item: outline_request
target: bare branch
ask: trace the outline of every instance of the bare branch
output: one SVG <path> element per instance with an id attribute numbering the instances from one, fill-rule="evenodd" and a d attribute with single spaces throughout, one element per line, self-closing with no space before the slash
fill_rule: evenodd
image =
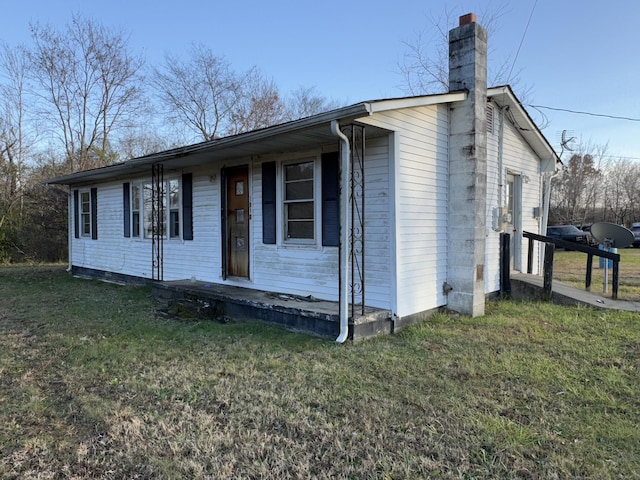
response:
<path id="1" fill-rule="evenodd" d="M 58 31 L 50 26 L 32 25 L 32 36 L 35 46 L 30 53 L 33 69 L 33 75 L 40 96 L 46 103 L 42 113 L 57 131 L 65 149 L 69 171 L 102 165 L 110 161 L 110 138 L 120 126 L 134 123 L 136 109 L 142 102 L 142 92 L 139 87 L 143 61 L 129 53 L 126 36 L 120 31 L 110 30 L 93 20 L 74 15 L 71 22 L 64 31 Z"/>

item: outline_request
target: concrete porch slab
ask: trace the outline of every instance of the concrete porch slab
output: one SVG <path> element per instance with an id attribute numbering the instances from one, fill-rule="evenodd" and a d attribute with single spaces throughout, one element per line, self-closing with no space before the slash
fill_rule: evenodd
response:
<path id="1" fill-rule="evenodd" d="M 257 320 L 272 324 L 280 325 L 294 331 L 300 331 L 330 338 L 339 336 L 339 303 L 312 298 L 251 289 L 242 287 L 187 280 L 168 282 L 153 282 L 152 287 L 153 294 L 158 306 L 158 311 L 169 315 L 180 316 L 180 311 L 193 310 L 189 315 L 205 319 L 221 319 L 228 318 L 236 320 L 251 321 Z M 356 341 L 383 333 L 392 333 L 391 311 L 366 306 L 364 315 L 359 315 L 349 319 L 349 339 Z"/>
<path id="2" fill-rule="evenodd" d="M 636 302 L 621 300 L 614 300 L 598 294 L 566 285 L 554 280 L 552 283 L 552 300 L 556 303 L 567 305 L 583 305 L 601 309 L 610 309 L 636 312 L 640 312 L 640 302 Z M 531 300 L 540 299 L 543 286 L 543 280 L 542 276 L 520 273 L 512 273 L 511 277 L 512 287 L 512 297 L 515 299 L 527 299 Z M 593 286 L 594 290 L 599 287 Z"/>

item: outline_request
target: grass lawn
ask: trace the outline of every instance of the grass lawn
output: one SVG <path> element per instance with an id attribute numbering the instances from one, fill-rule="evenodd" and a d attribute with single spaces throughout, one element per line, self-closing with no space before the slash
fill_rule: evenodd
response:
<path id="1" fill-rule="evenodd" d="M 438 315 L 399 334 L 345 346 L 259 324 L 155 320 L 149 289 L 74 279 L 57 267 L 0 267 L 0 477 L 12 479 L 157 478 L 368 478 L 372 479 L 443 478 L 640 478 L 640 315 L 541 304 L 489 303 L 484 318 Z"/>
<path id="2" fill-rule="evenodd" d="M 626 248 L 617 250 L 621 257 L 619 268 L 619 291 L 618 296 L 619 300 L 640 301 L 640 248 Z M 573 251 L 556 250 L 554 257 L 554 274 L 553 278 L 569 285 L 579 288 L 584 289 L 587 259 L 587 255 L 581 252 Z M 599 257 L 593 258 L 591 291 L 610 298 L 612 291 L 612 269 L 609 270 L 608 294 L 603 294 L 604 270 L 599 268 Z"/>

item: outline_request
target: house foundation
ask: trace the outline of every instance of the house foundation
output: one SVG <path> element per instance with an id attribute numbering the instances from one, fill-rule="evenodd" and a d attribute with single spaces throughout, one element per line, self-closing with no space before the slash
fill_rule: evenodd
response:
<path id="1" fill-rule="evenodd" d="M 337 302 L 326 301 L 313 298 L 225 285 L 185 280 L 172 282 L 155 282 L 151 284 L 159 315 L 184 319 L 230 321 L 260 321 L 285 327 L 290 330 L 314 334 L 323 337 L 337 337 L 340 327 L 339 306 Z M 393 328 L 390 311 L 366 306 L 363 313 L 349 318 L 348 339 L 356 341 L 381 334 L 390 334 Z"/>

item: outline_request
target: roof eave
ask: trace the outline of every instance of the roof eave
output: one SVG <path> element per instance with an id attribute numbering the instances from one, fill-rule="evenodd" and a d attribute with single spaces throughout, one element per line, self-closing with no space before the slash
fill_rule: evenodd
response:
<path id="1" fill-rule="evenodd" d="M 515 113 L 522 121 L 527 123 L 526 131 L 531 134 L 523 136 L 542 161 L 543 171 L 554 171 L 557 163 L 561 163 L 561 160 L 553 148 L 514 93 L 509 85 L 494 87 L 486 89 L 488 98 L 499 97 L 513 109 Z"/>
<path id="2" fill-rule="evenodd" d="M 412 108 L 463 101 L 468 97 L 468 90 L 462 90 L 460 91 L 438 94 L 427 95 L 394 99 L 388 99 L 369 102 L 371 113 L 375 113 L 392 110 L 407 108 Z"/>
<path id="3" fill-rule="evenodd" d="M 47 180 L 45 184 L 54 184 L 73 185 L 96 179 L 119 176 L 128 173 L 139 173 L 145 171 L 148 166 L 158 162 L 177 158 L 216 149 L 229 148 L 239 145 L 259 141 L 331 122 L 333 120 L 354 120 L 371 114 L 371 102 L 362 102 L 360 103 L 277 125 L 232 136 L 190 145 L 147 155 L 116 164 L 57 177 Z"/>

